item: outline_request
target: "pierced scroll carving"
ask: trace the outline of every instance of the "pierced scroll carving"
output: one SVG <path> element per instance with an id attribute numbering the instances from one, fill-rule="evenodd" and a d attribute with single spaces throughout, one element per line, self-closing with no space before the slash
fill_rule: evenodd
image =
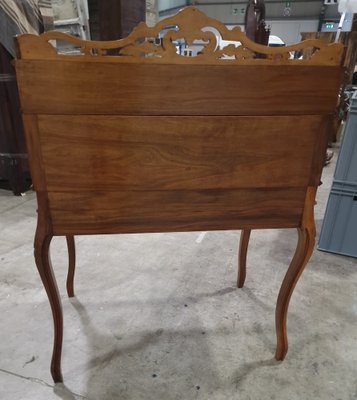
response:
<path id="1" fill-rule="evenodd" d="M 107 55 L 119 62 L 181 64 L 220 64 L 224 63 L 253 64 L 278 64 L 340 65 L 343 48 L 341 44 L 327 44 L 317 40 L 307 40 L 291 46 L 271 47 L 260 45 L 248 39 L 238 26 L 231 30 L 222 23 L 209 17 L 194 7 L 186 7 L 177 14 L 161 21 L 155 26 L 151 28 L 144 23 L 140 23 L 127 38 L 115 41 L 86 41 L 58 32 L 47 32 L 39 36 L 33 35 L 22 35 L 17 37 L 21 59 L 53 59 L 59 57 L 68 57 L 82 59 L 78 56 L 89 57 L 96 61 L 107 60 Z M 56 48 L 49 43 L 55 40 L 63 40 L 79 48 L 77 56 L 58 54 Z M 193 57 L 186 57 L 179 54 L 178 49 L 181 42 L 190 47 L 198 42 L 201 44 L 201 50 Z M 296 51 L 301 51 L 308 48 L 313 50 L 311 56 L 306 59 L 293 59 L 292 54 Z"/>

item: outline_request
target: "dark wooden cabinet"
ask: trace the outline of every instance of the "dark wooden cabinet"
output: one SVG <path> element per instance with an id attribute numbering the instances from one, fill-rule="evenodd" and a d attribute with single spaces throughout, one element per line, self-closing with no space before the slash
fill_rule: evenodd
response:
<path id="1" fill-rule="evenodd" d="M 25 142 L 18 95 L 16 77 L 14 68 L 12 64 L 12 57 L 0 43 L 0 185 L 2 188 L 11 189 L 17 196 L 28 189 L 30 185 L 30 176 Z"/>
<path id="2" fill-rule="evenodd" d="M 145 20 L 146 10 L 146 4 L 145 0 L 133 0 L 129 1 L 125 0 L 108 0 L 104 1 L 94 0 L 89 0 L 90 25 L 92 38 L 94 40 L 115 40 L 127 36 L 138 23 Z"/>

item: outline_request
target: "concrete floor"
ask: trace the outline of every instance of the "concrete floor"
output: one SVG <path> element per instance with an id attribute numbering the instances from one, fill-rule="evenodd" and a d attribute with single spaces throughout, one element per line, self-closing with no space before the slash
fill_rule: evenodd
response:
<path id="1" fill-rule="evenodd" d="M 69 300 L 65 293 L 66 249 L 64 238 L 54 238 L 52 249 L 52 258 L 63 302 L 65 325 L 63 360 L 64 385 L 54 385 L 48 372 L 52 345 L 52 320 L 48 302 L 34 263 L 32 245 L 36 219 L 35 195 L 29 192 L 23 197 L 14 197 L 8 192 L 0 191 L 0 256 L 1 260 L 0 277 L 0 399 L 32 400 L 71 399 L 107 400 L 116 399 L 186 399 L 242 399 L 246 400 L 265 399 L 299 400 L 303 399 L 344 400 L 357 399 L 357 259 L 315 251 L 294 292 L 290 306 L 288 326 L 290 347 L 286 360 L 280 364 L 274 360 L 275 341 L 274 312 L 278 290 L 296 245 L 295 230 L 254 231 L 251 238 L 246 285 L 241 291 L 235 288 L 239 232 L 223 232 L 77 237 L 77 252 L 76 299 Z M 324 171 L 323 186 L 319 189 L 316 217 L 319 232 L 334 170 L 335 159 Z"/>

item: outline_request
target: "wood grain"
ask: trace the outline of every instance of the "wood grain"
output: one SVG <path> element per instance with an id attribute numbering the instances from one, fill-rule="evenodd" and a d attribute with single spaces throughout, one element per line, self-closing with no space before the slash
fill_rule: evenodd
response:
<path id="1" fill-rule="evenodd" d="M 322 116 L 292 117 L 133 117 L 99 116 L 42 116 L 38 118 L 43 162 L 49 191 L 81 191 L 95 190 L 198 189 L 274 187 L 302 187 L 308 185 L 310 177 L 309 165 L 314 157 L 315 143 L 323 133 Z M 64 164 L 62 160 L 69 160 Z"/>
<path id="2" fill-rule="evenodd" d="M 300 224 L 303 211 L 304 188 L 293 188 L 289 189 L 275 189 L 265 190 L 261 189 L 211 190 L 174 190 L 106 192 L 49 192 L 49 202 L 51 211 L 54 235 L 72 234 L 119 233 L 162 232 L 213 230 L 250 228 L 269 228 L 296 227 Z"/>
<path id="3" fill-rule="evenodd" d="M 213 66 L 120 64 L 108 61 L 107 63 L 58 61 L 31 61 L 19 60 L 16 65 L 23 112 L 43 114 L 144 115 L 256 115 L 258 110 L 260 115 L 292 115 L 333 113 L 336 107 L 338 91 L 342 72 L 340 67 L 310 66 L 235 66 L 231 65 Z"/>
<path id="4" fill-rule="evenodd" d="M 33 187 L 35 191 L 46 191 L 46 184 L 44 170 L 44 166 L 42 158 L 40 141 L 40 137 L 38 129 L 38 119 L 36 115 L 29 115 L 23 114 L 22 116 L 24 125 L 24 129 L 31 173 Z"/>

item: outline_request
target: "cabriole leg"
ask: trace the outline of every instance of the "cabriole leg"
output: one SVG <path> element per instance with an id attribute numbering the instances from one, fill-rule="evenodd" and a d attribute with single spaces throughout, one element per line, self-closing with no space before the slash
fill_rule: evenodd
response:
<path id="1" fill-rule="evenodd" d="M 288 308 L 290 299 L 294 289 L 304 269 L 312 254 L 314 248 L 316 232 L 313 214 L 313 208 L 315 201 L 316 188 L 308 188 L 305 203 L 304 216 L 303 214 L 302 225 L 298 230 L 298 241 L 295 253 L 282 283 L 277 301 L 276 310 L 276 325 L 277 345 L 275 357 L 278 360 L 283 360 L 285 357 L 288 350 L 287 328 L 286 327 Z"/>
<path id="2" fill-rule="evenodd" d="M 67 235 L 66 238 L 68 252 L 69 262 L 69 263 L 66 286 L 67 290 L 67 293 L 69 297 L 74 297 L 74 286 L 75 264 L 75 245 L 74 236 L 70 235 Z"/>
<path id="3" fill-rule="evenodd" d="M 61 370 L 61 358 L 63 334 L 63 319 L 61 303 L 56 282 L 54 277 L 49 254 L 49 248 L 52 237 L 51 235 L 41 236 L 36 234 L 35 245 L 35 261 L 44 286 L 46 290 L 51 307 L 54 324 L 54 344 L 51 365 L 51 372 L 54 382 L 63 382 Z"/>
<path id="4" fill-rule="evenodd" d="M 242 288 L 244 284 L 246 276 L 246 267 L 247 251 L 250 237 L 251 231 L 250 229 L 245 229 L 241 231 L 238 258 L 238 273 L 237 286 L 238 288 Z"/>
<path id="5" fill-rule="evenodd" d="M 51 374 L 55 383 L 63 381 L 61 370 L 61 358 L 63 335 L 63 317 L 60 297 L 58 291 L 57 284 L 53 272 L 49 253 L 50 245 L 53 236 L 52 232 L 51 219 L 48 211 L 46 194 L 42 193 L 37 193 L 38 207 L 38 219 L 34 245 L 34 251 L 35 261 L 49 300 L 52 312 L 54 325 L 54 341 L 51 365 Z"/>

